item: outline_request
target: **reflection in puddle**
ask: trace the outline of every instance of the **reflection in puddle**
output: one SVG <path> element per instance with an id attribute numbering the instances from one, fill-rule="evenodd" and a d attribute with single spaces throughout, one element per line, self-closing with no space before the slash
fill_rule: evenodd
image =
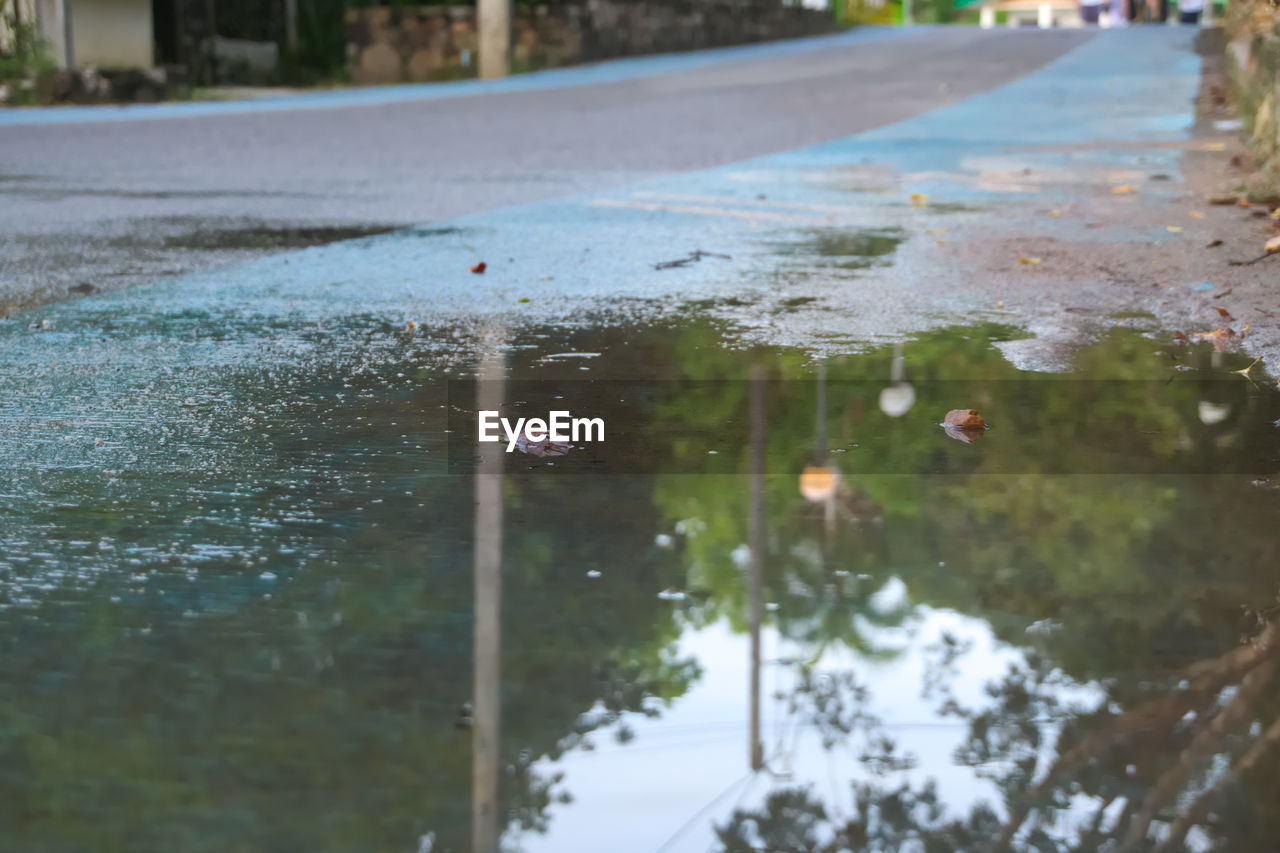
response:
<path id="1" fill-rule="evenodd" d="M 1014 369 L 990 343 L 1008 330 L 983 327 L 946 331 L 817 365 L 802 351 L 734 348 L 723 329 L 695 322 L 681 327 L 513 330 L 505 350 L 507 403 L 533 382 L 601 387 L 642 376 L 655 395 L 611 409 L 647 468 L 574 470 L 578 452 L 556 459 L 499 453 L 506 477 L 451 457 L 448 411 L 476 406 L 445 379 L 477 368 L 425 328 L 413 336 L 370 333 L 362 361 L 259 372 L 246 359 L 207 381 L 198 399 L 179 382 L 121 372 L 133 396 L 113 410 L 88 379 L 54 411 L 32 407 L 23 437 L 0 442 L 11 480 L 0 525 L 1 848 L 79 849 L 90 834 L 120 849 L 496 850 L 548 850 L 987 850 L 1150 849 L 1157 838 L 1169 849 L 1272 850 L 1277 828 L 1276 545 L 1272 531 L 1280 503 L 1275 461 L 1280 395 L 1233 372 L 1246 362 L 1119 331 L 1080 350 L 1076 378 L 1042 377 Z M 994 423 L 981 444 L 962 448 L 940 432 L 941 415 L 972 404 Z M 87 440 L 114 416 L 119 427 L 101 447 Z"/>
<path id="2" fill-rule="evenodd" d="M 889 259 L 908 235 L 904 229 L 896 227 L 882 228 L 840 228 L 831 227 L 799 232 L 776 250 L 777 255 L 783 258 L 794 257 L 801 259 L 821 258 L 824 266 L 832 265 L 844 269 L 863 269 L 889 263 Z"/>

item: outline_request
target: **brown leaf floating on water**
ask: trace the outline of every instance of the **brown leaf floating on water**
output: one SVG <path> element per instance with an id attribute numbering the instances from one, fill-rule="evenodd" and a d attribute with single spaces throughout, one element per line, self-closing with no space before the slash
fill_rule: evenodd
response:
<path id="1" fill-rule="evenodd" d="M 948 412 L 944 419 L 944 425 L 967 429 L 984 429 L 986 425 L 984 420 L 975 409 L 955 409 Z"/>

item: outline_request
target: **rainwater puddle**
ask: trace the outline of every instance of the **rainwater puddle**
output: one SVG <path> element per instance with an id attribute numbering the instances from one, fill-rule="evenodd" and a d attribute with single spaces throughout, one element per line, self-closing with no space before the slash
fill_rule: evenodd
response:
<path id="1" fill-rule="evenodd" d="M 728 327 L 694 319 L 674 326 L 415 330 L 374 321 L 288 330 L 265 327 L 251 343 L 196 317 L 184 341 L 125 317 L 93 339 L 59 326 L 5 362 L 0 529 L 0 848 L 20 850 L 156 850 L 470 851 L 475 831 L 501 833 L 505 850 L 993 850 L 1007 833 L 1014 849 L 1103 849 L 1107 839 L 1177 830 L 1207 790 L 1215 818 L 1189 830 L 1191 850 L 1272 851 L 1275 828 L 1276 655 L 1240 645 L 1272 624 L 1280 578 L 1273 528 L 1280 508 L 1280 394 L 1242 359 L 1119 330 L 1081 348 L 1069 377 L 1019 372 L 993 346 L 1017 332 L 997 325 L 950 329 L 819 363 L 802 350 L 739 347 Z M 604 419 L 607 440 L 552 455 L 500 451 L 501 488 L 476 487 L 476 394 L 521 417 L 558 407 Z M 951 408 L 978 408 L 990 426 L 975 442 L 955 441 L 938 424 Z M 93 349 L 124 339 L 134 355 L 104 362 Z M 475 567 L 500 548 L 501 574 Z"/>

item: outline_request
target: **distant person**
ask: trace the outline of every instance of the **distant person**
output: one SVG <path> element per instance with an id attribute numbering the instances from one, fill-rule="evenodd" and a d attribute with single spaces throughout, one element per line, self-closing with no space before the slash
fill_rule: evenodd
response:
<path id="1" fill-rule="evenodd" d="M 1178 0 L 1179 23 L 1183 24 L 1198 25 L 1204 8 L 1204 0 Z"/>
<path id="2" fill-rule="evenodd" d="M 1080 17 L 1084 24 L 1094 26 L 1099 24 L 1101 11 L 1108 0 L 1078 0 Z"/>

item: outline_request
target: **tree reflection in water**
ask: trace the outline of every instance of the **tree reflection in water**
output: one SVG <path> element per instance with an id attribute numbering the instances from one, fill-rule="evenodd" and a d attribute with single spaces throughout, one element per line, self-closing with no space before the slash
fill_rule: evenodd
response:
<path id="1" fill-rule="evenodd" d="M 893 656 L 883 628 L 913 628 L 911 607 L 885 608 L 880 593 L 894 576 L 903 580 L 913 601 L 981 617 L 1002 641 L 1024 650 L 1021 663 L 987 686 L 988 703 L 966 708 L 947 690 L 948 666 L 967 652 L 957 641 L 943 646 L 923 688 L 943 713 L 963 722 L 968 734 L 952 759 L 994 785 L 999 800 L 953 814 L 932 780 L 906 782 L 913 761 L 865 708 L 871 703 L 855 672 L 831 673 L 799 664 L 790 711 L 819 732 L 828 750 L 853 740 L 868 781 L 852 782 L 850 803 L 824 801 L 804 786 L 778 788 L 759 808 L 740 810 L 715 828 L 721 849 L 831 852 L 843 850 L 1272 851 L 1280 834 L 1280 782 L 1272 750 L 1280 739 L 1275 624 L 1266 608 L 1249 623 L 1240 605 L 1272 599 L 1280 585 L 1273 520 L 1279 507 L 1264 468 L 1274 442 L 1275 392 L 1222 381 L 1235 365 L 1184 351 L 1152 354 L 1153 343 L 1120 333 L 1081 350 L 1077 364 L 1089 377 L 1124 381 L 1085 388 L 1047 379 L 1034 388 L 998 381 L 1019 377 L 1015 368 L 978 354 L 991 335 L 976 334 L 972 349 L 943 337 L 912 344 L 923 356 L 913 370 L 920 402 L 932 412 L 974 402 L 1001 415 L 980 455 L 946 454 L 918 431 L 889 429 L 857 393 L 827 394 L 831 420 L 818 428 L 834 448 L 862 446 L 844 459 L 840 499 L 852 508 L 834 528 L 785 471 L 809 471 L 815 391 L 804 356 L 782 355 L 774 367 L 783 378 L 770 400 L 769 572 L 766 581 L 773 625 L 814 665 L 833 644 L 866 656 Z M 697 532 L 681 539 L 695 625 L 724 618 L 741 630 L 745 607 L 733 552 L 745 538 L 745 488 L 730 476 L 659 479 L 655 497 L 675 529 Z M 673 405 L 667 415 L 705 427 L 743 404 L 732 388 L 721 399 Z M 829 362 L 828 374 L 848 380 L 882 373 L 887 351 Z M 701 349 L 693 368 L 702 379 L 735 375 L 734 359 Z M 1185 371 L 1172 386 L 1148 381 L 1160 359 Z M 1087 705 L 1068 697 L 1088 684 L 1104 696 Z M 1117 459 L 1126 477 L 1106 476 L 1101 458 Z M 946 400 L 958 388 L 988 400 Z M 1069 475 L 1078 459 L 1096 476 Z M 979 374 L 986 383 L 947 385 Z"/>
<path id="2" fill-rule="evenodd" d="M 1061 708 L 1060 678 L 1048 660 L 1035 652 L 986 689 L 993 703 L 982 709 L 963 709 L 948 699 L 947 712 L 968 719 L 968 735 L 954 758 L 996 783 L 1004 799 L 999 808 L 978 803 L 964 817 L 951 817 L 930 780 L 917 787 L 858 782 L 852 785 L 853 814 L 845 815 L 837 804 L 823 802 L 808 788 L 788 787 L 773 791 L 759 809 L 740 809 L 714 830 L 721 850 L 730 853 L 767 850 L 777 853 L 840 853 L 844 851 L 1064 851 L 1181 851 L 1194 827 L 1200 830 L 1194 850 L 1274 851 L 1275 801 L 1247 788 L 1257 783 L 1275 791 L 1275 771 L 1263 766 L 1280 743 L 1274 675 L 1280 664 L 1280 621 L 1271 620 L 1251 639 L 1222 655 L 1189 665 L 1176 689 L 1158 692 L 1126 712 L 1105 704 L 1093 713 Z M 847 693 L 855 708 L 867 698 L 846 674 L 816 691 L 812 680 L 802 681 L 793 708 L 811 701 L 814 708 L 831 708 L 830 690 Z M 826 749 L 858 728 L 874 729 L 878 722 L 859 713 L 836 725 L 820 726 Z M 1058 724 L 1062 726 L 1051 765 L 1035 779 L 1037 763 Z"/>

